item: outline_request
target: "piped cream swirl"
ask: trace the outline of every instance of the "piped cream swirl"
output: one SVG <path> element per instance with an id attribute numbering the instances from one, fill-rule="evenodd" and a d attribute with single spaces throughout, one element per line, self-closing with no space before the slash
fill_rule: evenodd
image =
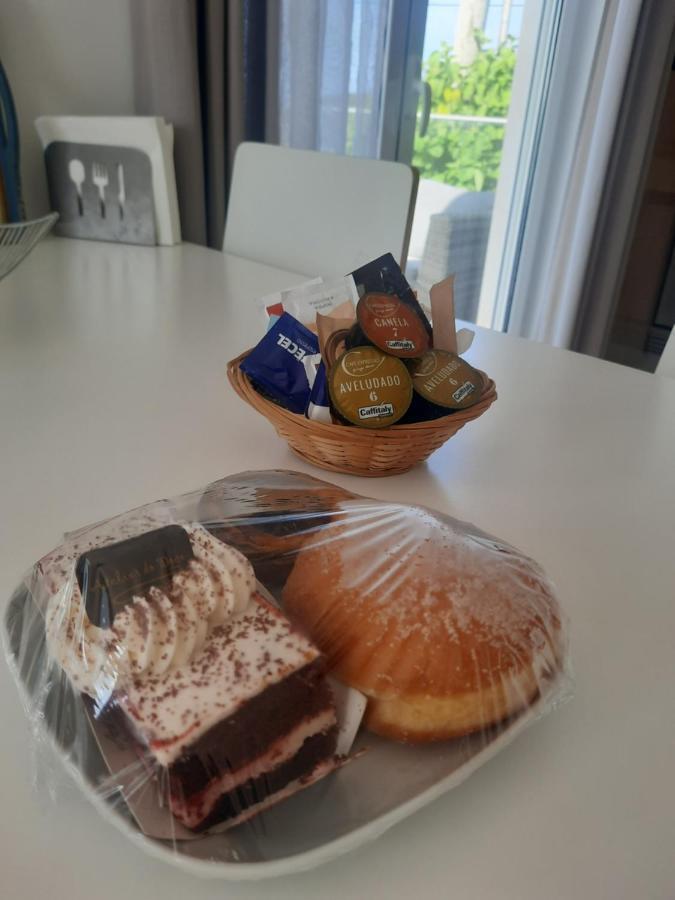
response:
<path id="1" fill-rule="evenodd" d="M 188 535 L 194 556 L 187 568 L 175 574 L 166 590 L 153 587 L 138 595 L 116 616 L 110 629 L 101 629 L 89 621 L 75 575 L 50 598 L 47 610 L 47 637 L 50 653 L 66 672 L 76 688 L 96 698 L 102 698 L 128 681 L 160 676 L 173 667 L 184 665 L 200 652 L 212 630 L 247 608 L 255 588 L 255 575 L 249 562 L 239 551 L 217 540 L 198 524 L 182 525 Z"/>

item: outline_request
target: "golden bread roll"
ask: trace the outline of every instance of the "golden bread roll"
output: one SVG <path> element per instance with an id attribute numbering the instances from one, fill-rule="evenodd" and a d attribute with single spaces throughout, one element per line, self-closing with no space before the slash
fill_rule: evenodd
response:
<path id="1" fill-rule="evenodd" d="M 380 735 L 411 742 L 444 740 L 491 727 L 529 705 L 562 663 L 564 641 L 559 607 L 543 571 L 528 558 L 461 523 L 452 523 L 425 509 L 362 501 L 341 504 L 342 520 L 309 537 L 297 558 L 283 592 L 283 605 L 322 650 L 337 677 L 369 696 L 366 725 Z"/>

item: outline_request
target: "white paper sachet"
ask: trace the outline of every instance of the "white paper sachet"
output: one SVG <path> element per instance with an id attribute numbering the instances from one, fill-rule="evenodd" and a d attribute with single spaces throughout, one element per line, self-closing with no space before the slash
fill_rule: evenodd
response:
<path id="1" fill-rule="evenodd" d="M 475 332 L 467 328 L 462 328 L 457 333 L 457 352 L 460 356 L 467 351 L 471 346 L 475 336 Z"/>
<path id="2" fill-rule="evenodd" d="M 268 330 L 282 314 L 285 310 L 283 304 L 283 300 L 285 295 L 304 290 L 312 286 L 318 285 L 322 283 L 322 278 L 317 277 L 282 291 L 276 291 L 259 298 L 256 302 L 256 306 L 263 318 L 264 326 L 265 330 Z"/>
<path id="3" fill-rule="evenodd" d="M 274 316 L 279 316 L 284 312 L 288 312 L 311 330 L 316 332 L 316 312 L 347 318 L 353 318 L 358 295 L 354 281 L 351 275 L 329 280 L 315 279 L 290 289 L 266 296 L 257 302 L 268 320 Z"/>
<path id="4" fill-rule="evenodd" d="M 326 373 L 321 354 L 315 354 L 304 358 L 303 362 L 308 382 L 310 386 L 310 396 L 305 415 L 309 419 L 329 424 L 332 422 L 326 379 Z"/>
<path id="5" fill-rule="evenodd" d="M 312 388 L 315 382 L 319 366 L 322 360 L 321 353 L 306 355 L 302 361 L 310 389 Z"/>
<path id="6" fill-rule="evenodd" d="M 329 680 L 336 704 L 336 712 L 339 731 L 336 751 L 338 755 L 345 756 L 350 753 L 363 718 L 367 703 L 367 697 L 357 690 L 344 684 L 330 675 Z"/>

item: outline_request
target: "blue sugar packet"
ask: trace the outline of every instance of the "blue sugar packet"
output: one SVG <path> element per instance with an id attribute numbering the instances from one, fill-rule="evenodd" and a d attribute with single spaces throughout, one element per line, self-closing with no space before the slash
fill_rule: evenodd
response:
<path id="1" fill-rule="evenodd" d="M 321 360 L 315 374 L 305 415 L 309 419 L 319 421 L 330 424 L 332 421 L 325 365 Z"/>
<path id="2" fill-rule="evenodd" d="M 304 414 L 310 396 L 310 387 L 304 362 L 305 356 L 319 354 L 318 338 L 290 314 L 284 312 L 251 352 L 240 364 L 241 369 L 257 387 L 282 406 L 295 413 Z"/>

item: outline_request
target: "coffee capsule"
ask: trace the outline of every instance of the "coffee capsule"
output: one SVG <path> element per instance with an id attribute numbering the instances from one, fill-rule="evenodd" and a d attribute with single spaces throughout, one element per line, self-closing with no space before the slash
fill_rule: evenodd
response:
<path id="1" fill-rule="evenodd" d="M 416 296 L 391 253 L 387 253 L 351 272 L 360 296 L 372 293 L 392 295 L 398 298 L 412 310 L 422 321 L 429 338 L 428 346 L 432 346 L 432 328 L 421 306 L 417 301 Z"/>
<path id="2" fill-rule="evenodd" d="M 316 313 L 316 330 L 318 338 L 320 352 L 325 361 L 326 359 L 325 347 L 332 335 L 337 331 L 348 331 L 355 319 L 355 304 L 353 310 L 353 315 L 349 318 L 340 318 L 320 313 Z M 343 347 L 342 352 L 346 349 Z"/>
<path id="3" fill-rule="evenodd" d="M 339 329 L 332 332 L 325 342 L 323 350 L 323 357 L 327 367 L 330 368 L 341 354 L 347 349 L 346 340 L 349 333 L 349 329 Z"/>
<path id="4" fill-rule="evenodd" d="M 357 322 L 368 342 L 389 354 L 404 358 L 414 358 L 422 356 L 430 347 L 430 340 L 423 321 L 413 308 L 395 296 L 382 293 L 368 293 L 361 298 L 357 306 Z"/>
<path id="5" fill-rule="evenodd" d="M 420 358 L 408 362 L 408 369 L 410 373 L 414 390 L 425 400 L 446 410 L 467 408 L 479 400 L 484 386 L 483 378 L 479 371 L 475 369 L 456 354 L 438 349 L 431 349 Z"/>
<path id="6" fill-rule="evenodd" d="M 417 392 L 413 390 L 412 400 L 409 408 L 398 424 L 403 425 L 414 424 L 422 422 L 428 422 L 453 415 L 457 410 L 439 406 L 426 400 Z"/>
<path id="7" fill-rule="evenodd" d="M 381 428 L 395 423 L 404 415 L 410 405 L 412 397 L 412 387 L 411 378 L 405 365 L 398 359 L 384 353 L 376 347 L 366 346 L 348 350 L 342 354 L 330 369 L 328 383 L 330 399 L 337 414 L 344 420 L 354 425 L 367 428 Z"/>
<path id="8" fill-rule="evenodd" d="M 372 345 L 364 333 L 357 320 L 346 333 L 344 340 L 344 349 L 351 349 L 362 346 Z"/>

